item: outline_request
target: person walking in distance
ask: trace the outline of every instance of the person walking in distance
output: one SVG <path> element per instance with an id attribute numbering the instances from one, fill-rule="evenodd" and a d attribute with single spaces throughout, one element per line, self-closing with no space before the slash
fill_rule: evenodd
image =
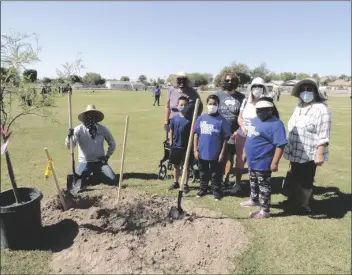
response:
<path id="1" fill-rule="evenodd" d="M 159 85 L 156 85 L 156 87 L 153 91 L 154 101 L 154 103 L 153 105 L 154 107 L 157 102 L 158 106 L 160 106 L 160 102 L 161 88 L 160 90 Z"/>

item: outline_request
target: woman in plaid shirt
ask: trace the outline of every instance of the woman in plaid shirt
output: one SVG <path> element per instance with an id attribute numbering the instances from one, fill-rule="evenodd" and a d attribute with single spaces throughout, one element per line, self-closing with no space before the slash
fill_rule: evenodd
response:
<path id="1" fill-rule="evenodd" d="M 301 100 L 295 109 L 288 123 L 288 143 L 285 148 L 283 157 L 290 161 L 293 181 L 294 180 L 288 200 L 292 202 L 300 214 L 310 214 L 311 210 L 309 205 L 312 195 L 313 184 L 317 166 L 323 165 L 324 161 L 328 161 L 328 146 L 330 141 L 331 123 L 331 114 L 326 103 L 326 98 L 320 93 L 316 80 L 306 79 L 297 83 L 294 87 L 291 94 Z"/>

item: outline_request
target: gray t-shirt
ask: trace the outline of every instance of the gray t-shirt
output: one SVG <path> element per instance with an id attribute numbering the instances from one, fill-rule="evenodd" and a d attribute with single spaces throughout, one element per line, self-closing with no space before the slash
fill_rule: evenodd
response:
<path id="1" fill-rule="evenodd" d="M 167 101 L 169 102 L 170 110 L 171 110 L 169 119 L 173 118 L 174 116 L 178 114 L 177 105 L 177 104 L 179 97 L 184 96 L 188 98 L 189 100 L 189 106 L 188 110 L 185 115 L 186 119 L 192 120 L 193 113 L 196 99 L 198 98 L 200 99 L 199 95 L 194 89 L 190 87 L 186 87 L 185 89 L 187 89 L 182 93 L 180 93 L 177 88 L 171 88 L 168 92 Z M 203 110 L 203 106 L 201 101 L 199 106 L 198 113 L 199 116 L 202 112 Z"/>
<path id="2" fill-rule="evenodd" d="M 228 121 L 231 126 L 231 130 L 233 134 L 239 127 L 238 122 L 238 118 L 243 100 L 245 99 L 245 95 L 239 92 L 235 92 L 234 94 L 228 94 L 223 91 L 219 91 L 215 94 L 219 97 L 220 101 L 218 112 Z"/>

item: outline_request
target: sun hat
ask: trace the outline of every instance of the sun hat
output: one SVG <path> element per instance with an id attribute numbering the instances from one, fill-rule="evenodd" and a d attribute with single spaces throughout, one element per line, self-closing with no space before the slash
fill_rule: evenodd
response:
<path id="1" fill-rule="evenodd" d="M 94 115 L 96 119 L 96 122 L 101 122 L 104 118 L 104 114 L 100 111 L 96 109 L 95 105 L 90 104 L 85 108 L 87 109 L 78 115 L 78 119 L 82 122 L 84 122 L 85 115 L 88 113 L 91 113 L 93 117 Z"/>
<path id="2" fill-rule="evenodd" d="M 269 90 L 265 83 L 265 82 L 262 78 L 258 77 L 253 79 L 250 85 L 248 85 L 248 102 L 252 102 L 252 86 L 255 85 L 262 85 L 263 87 L 263 95 L 265 96 L 269 96 Z"/>
<path id="3" fill-rule="evenodd" d="M 298 98 L 300 97 L 300 88 L 305 85 L 309 85 L 313 87 L 317 93 L 318 96 L 323 100 L 327 100 L 326 96 L 322 94 L 322 93 L 319 89 L 319 88 L 318 84 L 316 80 L 312 78 L 306 78 L 308 79 L 304 79 L 296 83 L 292 90 L 291 95 Z"/>

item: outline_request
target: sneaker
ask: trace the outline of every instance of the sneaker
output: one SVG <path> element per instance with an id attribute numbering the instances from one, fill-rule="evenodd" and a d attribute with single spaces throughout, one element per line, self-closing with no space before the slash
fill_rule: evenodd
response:
<path id="1" fill-rule="evenodd" d="M 228 179 L 223 182 L 223 186 L 226 188 L 230 188 L 231 186 L 231 184 L 229 180 Z"/>
<path id="2" fill-rule="evenodd" d="M 240 203 L 240 206 L 245 207 L 254 207 L 259 206 L 259 202 L 258 201 L 254 201 L 250 199 L 246 201 Z"/>
<path id="3" fill-rule="evenodd" d="M 216 191 L 213 192 L 214 198 L 217 202 L 218 201 L 221 200 L 221 196 L 220 192 Z"/>
<path id="4" fill-rule="evenodd" d="M 233 185 L 231 189 L 231 193 L 234 193 L 235 194 L 241 191 L 241 187 L 239 183 L 238 185 L 237 183 Z"/>
<path id="5" fill-rule="evenodd" d="M 185 183 L 184 188 L 184 193 L 186 194 L 190 192 L 190 189 L 187 183 L 186 185 Z"/>
<path id="6" fill-rule="evenodd" d="M 270 216 L 270 214 L 261 210 L 260 211 L 256 211 L 249 214 L 251 215 L 248 217 L 253 218 L 261 219 L 264 218 L 269 218 Z"/>
<path id="7" fill-rule="evenodd" d="M 169 191 L 174 190 L 179 188 L 180 186 L 178 182 L 174 182 L 168 189 Z"/>
<path id="8" fill-rule="evenodd" d="M 196 197 L 199 198 L 204 196 L 207 195 L 207 191 L 201 189 L 197 194 Z"/>

